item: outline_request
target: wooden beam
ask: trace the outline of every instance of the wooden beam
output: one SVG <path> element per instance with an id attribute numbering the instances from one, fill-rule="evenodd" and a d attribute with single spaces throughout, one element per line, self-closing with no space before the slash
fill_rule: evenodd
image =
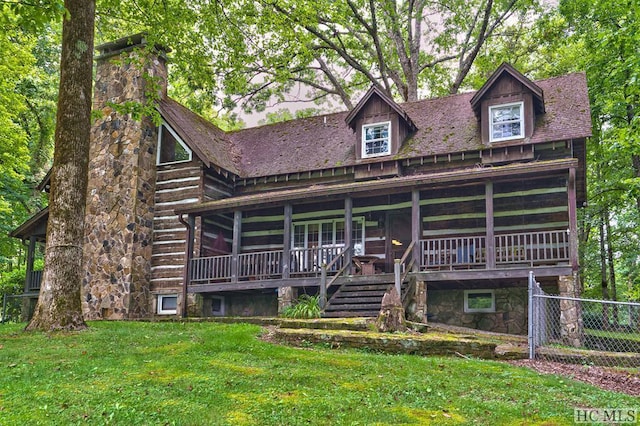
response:
<path id="1" fill-rule="evenodd" d="M 413 249 L 412 253 L 412 257 L 416 266 L 420 265 L 419 259 L 420 257 L 420 245 L 419 241 L 422 235 L 422 226 L 420 207 L 420 191 L 415 188 L 412 192 L 412 206 L 411 229 L 412 241 L 415 243 Z"/>
<path id="2" fill-rule="evenodd" d="M 526 267 L 485 270 L 432 271 L 425 271 L 414 274 L 418 280 L 429 282 L 452 281 L 495 280 L 520 278 L 524 279 L 528 278 L 529 271 L 533 270 L 535 274 L 536 278 L 551 277 L 557 277 L 565 275 L 571 275 L 572 270 L 570 266 L 541 266 L 537 267 Z"/>
<path id="3" fill-rule="evenodd" d="M 475 167 L 453 171 L 448 171 L 422 175 L 415 175 L 367 181 L 330 185 L 316 185 L 312 188 L 307 187 L 234 197 L 226 199 L 211 201 L 177 208 L 178 213 L 187 213 L 198 214 L 216 212 L 229 212 L 244 207 L 258 208 L 283 204 L 284 202 L 296 200 L 303 202 L 317 201 L 321 197 L 337 197 L 347 194 L 364 194 L 372 192 L 395 191 L 401 188 L 425 186 L 431 186 L 442 183 L 457 183 L 461 182 L 511 176 L 524 176 L 532 174 L 543 174 L 578 166 L 578 159 L 559 159 L 484 168 Z"/>
<path id="4" fill-rule="evenodd" d="M 489 181 L 485 183 L 485 206 L 486 216 L 485 214 L 486 226 L 485 232 L 486 238 L 486 265 L 487 269 L 495 269 L 496 266 L 495 247 L 494 211 L 494 206 L 493 201 L 494 195 L 493 186 L 493 182 Z"/>
<path id="5" fill-rule="evenodd" d="M 568 204 L 569 226 L 569 247 L 570 251 L 569 253 L 571 266 L 574 272 L 579 270 L 578 253 L 578 236 L 577 213 L 576 181 L 576 168 L 572 166 L 569 170 L 568 185 L 567 189 L 568 193 Z"/>
<path id="6" fill-rule="evenodd" d="M 344 213 L 345 225 L 344 232 L 345 246 L 353 249 L 353 201 L 351 197 L 347 196 L 344 201 Z M 353 253 L 353 250 L 349 250 L 346 252 L 345 261 L 347 266 L 346 273 L 349 274 L 351 273 L 351 265 Z"/>
<path id="7" fill-rule="evenodd" d="M 24 292 L 28 293 L 30 290 L 32 282 L 31 281 L 33 277 L 32 275 L 34 263 L 36 242 L 36 237 L 32 235 L 29 239 L 29 243 L 27 255 L 27 261 L 26 276 Z"/>
<path id="8" fill-rule="evenodd" d="M 195 216 L 189 215 L 186 221 L 179 215 L 178 219 L 186 228 L 185 239 L 186 237 L 185 246 L 185 250 L 183 270 L 182 285 L 182 310 L 181 315 L 184 319 L 187 317 L 187 295 L 189 283 L 191 276 L 191 260 L 193 256 L 195 229 Z"/>
<path id="9" fill-rule="evenodd" d="M 292 228 L 292 210 L 293 212 L 292 204 L 288 203 L 284 205 L 284 217 L 283 248 L 282 271 L 283 279 L 288 279 L 290 276 L 290 272 L 291 256 L 290 254 L 292 238 L 291 236 Z"/>
<path id="10" fill-rule="evenodd" d="M 238 259 L 241 245 L 242 211 L 236 210 L 234 213 L 233 231 L 232 244 L 231 278 L 233 282 L 237 282 L 238 278 L 238 270 L 239 266 Z"/>

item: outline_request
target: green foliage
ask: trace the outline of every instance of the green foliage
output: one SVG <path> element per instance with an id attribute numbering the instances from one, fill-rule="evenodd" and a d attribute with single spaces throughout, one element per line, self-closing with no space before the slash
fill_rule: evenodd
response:
<path id="1" fill-rule="evenodd" d="M 303 293 L 293 305 L 286 308 L 282 314 L 283 317 L 288 318 L 305 319 L 320 318 L 322 312 L 319 303 L 319 296 L 311 296 Z"/>
<path id="2" fill-rule="evenodd" d="M 0 324 L 0 356 L 2 400 L 0 424 L 142 424 L 245 425 L 450 424 L 494 425 L 499 424 L 573 424 L 573 407 L 600 407 L 604 401 L 612 407 L 636 407 L 637 398 L 602 390 L 558 376 L 543 375 L 504 363 L 456 358 L 387 355 L 313 347 L 302 349 L 271 344 L 255 338 L 261 328 L 251 325 L 233 324 L 161 322 L 105 322 L 92 322 L 89 331 L 78 333 L 22 333 L 20 325 Z"/>

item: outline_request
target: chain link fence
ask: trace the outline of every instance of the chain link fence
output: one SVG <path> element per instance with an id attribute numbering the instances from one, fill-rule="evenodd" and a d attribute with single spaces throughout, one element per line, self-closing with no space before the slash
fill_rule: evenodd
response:
<path id="1" fill-rule="evenodd" d="M 578 298 L 550 295 L 543 292 L 532 273 L 529 279 L 529 354 L 530 359 L 542 359 L 552 361 L 611 367 L 640 368 L 640 303 L 620 302 Z"/>

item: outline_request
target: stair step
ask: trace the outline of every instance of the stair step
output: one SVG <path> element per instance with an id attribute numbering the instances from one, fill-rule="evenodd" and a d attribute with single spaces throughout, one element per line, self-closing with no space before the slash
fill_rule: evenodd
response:
<path id="1" fill-rule="evenodd" d="M 381 304 L 380 302 L 376 303 L 366 303 L 353 305 L 351 304 L 331 304 L 326 307 L 324 311 L 347 310 L 354 310 L 352 311 L 361 310 L 380 310 Z"/>
<path id="2" fill-rule="evenodd" d="M 322 316 L 326 318 L 336 318 L 359 317 L 377 317 L 380 311 L 337 311 L 325 312 Z"/>
<path id="3" fill-rule="evenodd" d="M 348 297 L 344 295 L 340 295 L 339 297 L 335 297 L 331 299 L 331 304 L 348 303 L 381 303 L 382 298 L 381 296 L 357 297 Z"/>
<path id="4" fill-rule="evenodd" d="M 378 285 L 372 284 L 374 285 L 346 285 L 339 290 L 343 292 L 364 291 L 386 291 L 390 284 L 382 284 Z"/>

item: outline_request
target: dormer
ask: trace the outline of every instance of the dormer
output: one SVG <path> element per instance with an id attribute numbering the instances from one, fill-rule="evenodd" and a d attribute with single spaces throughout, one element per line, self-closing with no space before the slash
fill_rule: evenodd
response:
<path id="1" fill-rule="evenodd" d="M 389 97 L 376 87 L 372 86 L 345 119 L 346 123 L 356 134 L 356 156 L 358 160 L 380 159 L 397 154 L 403 142 L 410 134 L 416 130 L 416 126 L 404 110 Z"/>
<path id="2" fill-rule="evenodd" d="M 545 112 L 543 90 L 514 68 L 509 63 L 503 63 L 492 75 L 477 93 L 473 97 L 470 102 L 476 116 L 480 121 L 481 135 L 483 144 L 488 145 L 502 144 L 504 142 L 523 142 L 533 135 L 536 116 Z"/>

